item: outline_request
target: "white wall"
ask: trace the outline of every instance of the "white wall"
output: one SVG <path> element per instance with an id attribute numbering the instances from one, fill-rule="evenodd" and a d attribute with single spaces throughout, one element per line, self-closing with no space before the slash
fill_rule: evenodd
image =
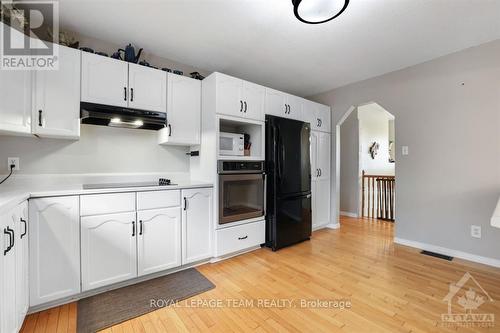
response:
<path id="1" fill-rule="evenodd" d="M 359 197 L 359 182 L 360 178 L 359 173 L 359 126 L 357 112 L 353 111 L 342 124 L 340 128 L 340 139 L 341 143 L 340 162 L 340 211 L 358 215 Z"/>
<path id="2" fill-rule="evenodd" d="M 7 173 L 7 157 L 20 157 L 21 170 L 15 174 L 76 174 L 99 173 L 141 173 L 164 172 L 189 172 L 189 157 L 185 155 L 187 148 L 181 147 L 161 146 L 157 144 L 157 131 L 118 128 L 89 125 L 81 125 L 81 137 L 79 141 L 47 139 L 40 139 L 33 137 L 0 136 L 0 174 Z"/>
<path id="3" fill-rule="evenodd" d="M 489 222 L 500 193 L 500 40 L 492 42 L 468 49 L 418 65 L 330 91 L 313 97 L 316 101 L 332 106 L 332 124 L 336 124 L 351 107 L 376 102 L 395 116 L 396 137 L 396 237 L 500 260 L 500 229 L 491 227 Z M 482 239 L 475 239 L 470 236 L 470 227 L 473 223 L 482 227 Z M 336 166 L 336 136 L 333 134 L 333 166 Z M 401 156 L 402 145 L 409 146 L 409 156 Z M 332 201 L 333 210 L 338 209 L 334 195 Z M 332 188 L 336 188 L 336 179 L 332 176 Z"/>
<path id="4" fill-rule="evenodd" d="M 381 107 L 375 103 L 372 103 L 358 107 L 359 134 L 360 170 L 365 170 L 366 174 L 379 175 L 394 175 L 394 163 L 389 163 L 389 123 L 394 117 Z M 370 147 L 375 141 L 379 144 L 378 153 L 373 160 L 369 151 Z"/>

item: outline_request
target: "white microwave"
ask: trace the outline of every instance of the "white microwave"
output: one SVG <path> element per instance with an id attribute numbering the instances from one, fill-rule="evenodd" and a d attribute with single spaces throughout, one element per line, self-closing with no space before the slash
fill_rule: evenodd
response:
<path id="1" fill-rule="evenodd" d="M 220 132 L 219 143 L 219 155 L 241 156 L 245 155 L 244 154 L 244 134 L 239 134 L 224 132 Z"/>

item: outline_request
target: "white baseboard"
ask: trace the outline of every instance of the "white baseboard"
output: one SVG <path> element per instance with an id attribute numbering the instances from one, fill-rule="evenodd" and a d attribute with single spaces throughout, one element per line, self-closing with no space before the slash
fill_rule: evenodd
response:
<path id="1" fill-rule="evenodd" d="M 341 211 L 340 210 L 340 215 L 354 218 L 358 218 L 358 214 L 353 212 Z"/>
<path id="2" fill-rule="evenodd" d="M 487 265 L 495 267 L 500 267 L 500 260 L 492 258 L 486 257 L 481 256 L 457 250 L 446 248 L 439 246 L 428 244 L 410 240 L 403 239 L 395 237 L 394 239 L 394 243 L 433 252 L 466 260 Z"/>
<path id="3" fill-rule="evenodd" d="M 340 223 L 331 223 L 329 224 L 328 224 L 324 227 L 331 229 L 339 229 L 340 227 Z"/>

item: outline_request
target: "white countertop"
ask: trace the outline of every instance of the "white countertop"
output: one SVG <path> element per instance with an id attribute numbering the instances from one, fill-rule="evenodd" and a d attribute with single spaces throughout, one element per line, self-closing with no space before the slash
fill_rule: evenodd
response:
<path id="1" fill-rule="evenodd" d="M 17 182 L 11 182 L 10 184 L 0 185 L 0 214 L 2 214 L 24 201 L 31 198 L 77 195 L 96 194 L 126 192 L 154 191 L 167 190 L 171 190 L 189 188 L 212 187 L 213 184 L 204 182 L 192 181 L 187 180 L 183 181 L 173 181 L 171 181 L 177 185 L 159 186 L 131 187 L 121 188 L 89 189 L 84 189 L 82 184 L 55 183 L 51 184 L 46 183 L 37 185 L 35 181 L 30 183 L 25 181 Z"/>

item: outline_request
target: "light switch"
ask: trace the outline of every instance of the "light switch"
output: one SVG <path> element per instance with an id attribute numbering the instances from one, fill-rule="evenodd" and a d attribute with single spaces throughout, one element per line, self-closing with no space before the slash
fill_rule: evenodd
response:
<path id="1" fill-rule="evenodd" d="M 409 150 L 408 146 L 402 146 L 402 155 L 405 156 L 409 154 Z"/>

